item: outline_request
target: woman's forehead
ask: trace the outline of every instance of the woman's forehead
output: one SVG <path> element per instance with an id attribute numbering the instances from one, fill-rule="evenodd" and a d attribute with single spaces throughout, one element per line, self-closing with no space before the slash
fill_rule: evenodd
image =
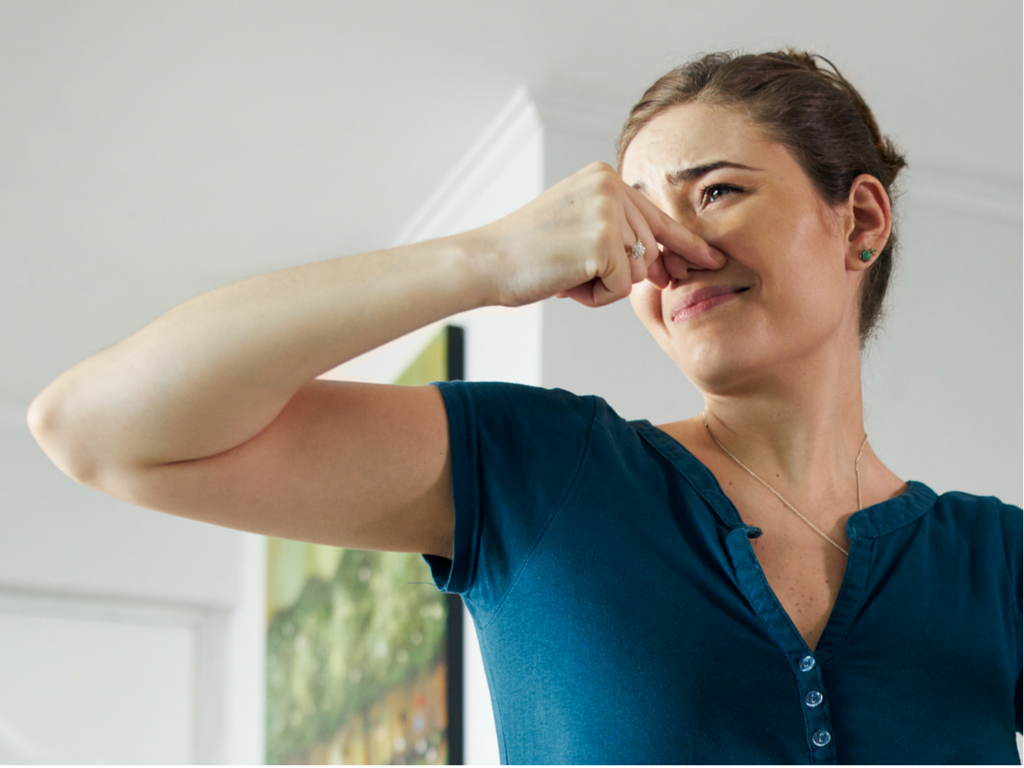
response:
<path id="1" fill-rule="evenodd" d="M 640 129 L 623 155 L 622 179 L 631 185 L 649 183 L 677 169 L 700 167 L 715 163 L 726 162 L 761 167 L 757 161 L 766 151 L 770 151 L 769 142 L 762 131 L 736 110 L 702 103 L 693 103 L 671 107 L 658 115 Z"/>

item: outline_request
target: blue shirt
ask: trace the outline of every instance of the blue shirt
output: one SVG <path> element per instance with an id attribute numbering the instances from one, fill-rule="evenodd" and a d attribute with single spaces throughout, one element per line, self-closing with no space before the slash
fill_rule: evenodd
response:
<path id="1" fill-rule="evenodd" d="M 745 524 L 711 472 L 679 443 L 647 421 L 624 421 L 600 398 L 509 383 L 438 383 L 448 412 L 456 524 L 452 560 L 426 555 L 437 588 L 462 595 L 475 624 L 488 677 L 502 763 L 1020 763 L 1014 736 L 1022 727 L 1022 510 L 991 497 L 936 492 L 916 481 L 900 496 L 857 512 L 846 522 L 851 544 L 843 585 L 815 652 L 811 652 L 770 589 L 749 542 L 761 532 Z"/>

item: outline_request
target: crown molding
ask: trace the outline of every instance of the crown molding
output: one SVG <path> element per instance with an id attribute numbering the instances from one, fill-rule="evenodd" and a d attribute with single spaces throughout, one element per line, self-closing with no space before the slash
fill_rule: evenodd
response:
<path id="1" fill-rule="evenodd" d="M 423 204 L 400 231 L 392 243 L 392 248 L 450 233 L 463 212 L 482 194 L 493 179 L 542 128 L 540 117 L 533 99 L 525 87 L 520 87 Z"/>
<path id="2" fill-rule="evenodd" d="M 558 130 L 569 133 L 581 134 L 607 140 L 612 146 L 616 144 L 625 116 L 625 111 L 609 107 L 606 99 L 599 96 L 584 99 L 579 96 L 567 96 L 548 93 L 538 93 L 533 96 L 545 130 Z"/>

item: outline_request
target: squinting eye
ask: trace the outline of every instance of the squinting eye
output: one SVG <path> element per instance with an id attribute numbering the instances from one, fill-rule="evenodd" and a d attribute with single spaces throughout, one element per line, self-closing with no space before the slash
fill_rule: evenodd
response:
<path id="1" fill-rule="evenodd" d="M 715 202 L 726 195 L 735 192 L 741 192 L 742 188 L 733 185 L 725 184 L 712 184 L 702 190 L 702 204 L 705 205 Z"/>

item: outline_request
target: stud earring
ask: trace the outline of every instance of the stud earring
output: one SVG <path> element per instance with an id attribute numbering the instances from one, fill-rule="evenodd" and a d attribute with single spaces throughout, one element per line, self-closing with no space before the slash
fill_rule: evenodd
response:
<path id="1" fill-rule="evenodd" d="M 864 262 L 870 261 L 873 256 L 877 253 L 876 249 L 866 249 L 860 252 L 860 259 Z"/>

